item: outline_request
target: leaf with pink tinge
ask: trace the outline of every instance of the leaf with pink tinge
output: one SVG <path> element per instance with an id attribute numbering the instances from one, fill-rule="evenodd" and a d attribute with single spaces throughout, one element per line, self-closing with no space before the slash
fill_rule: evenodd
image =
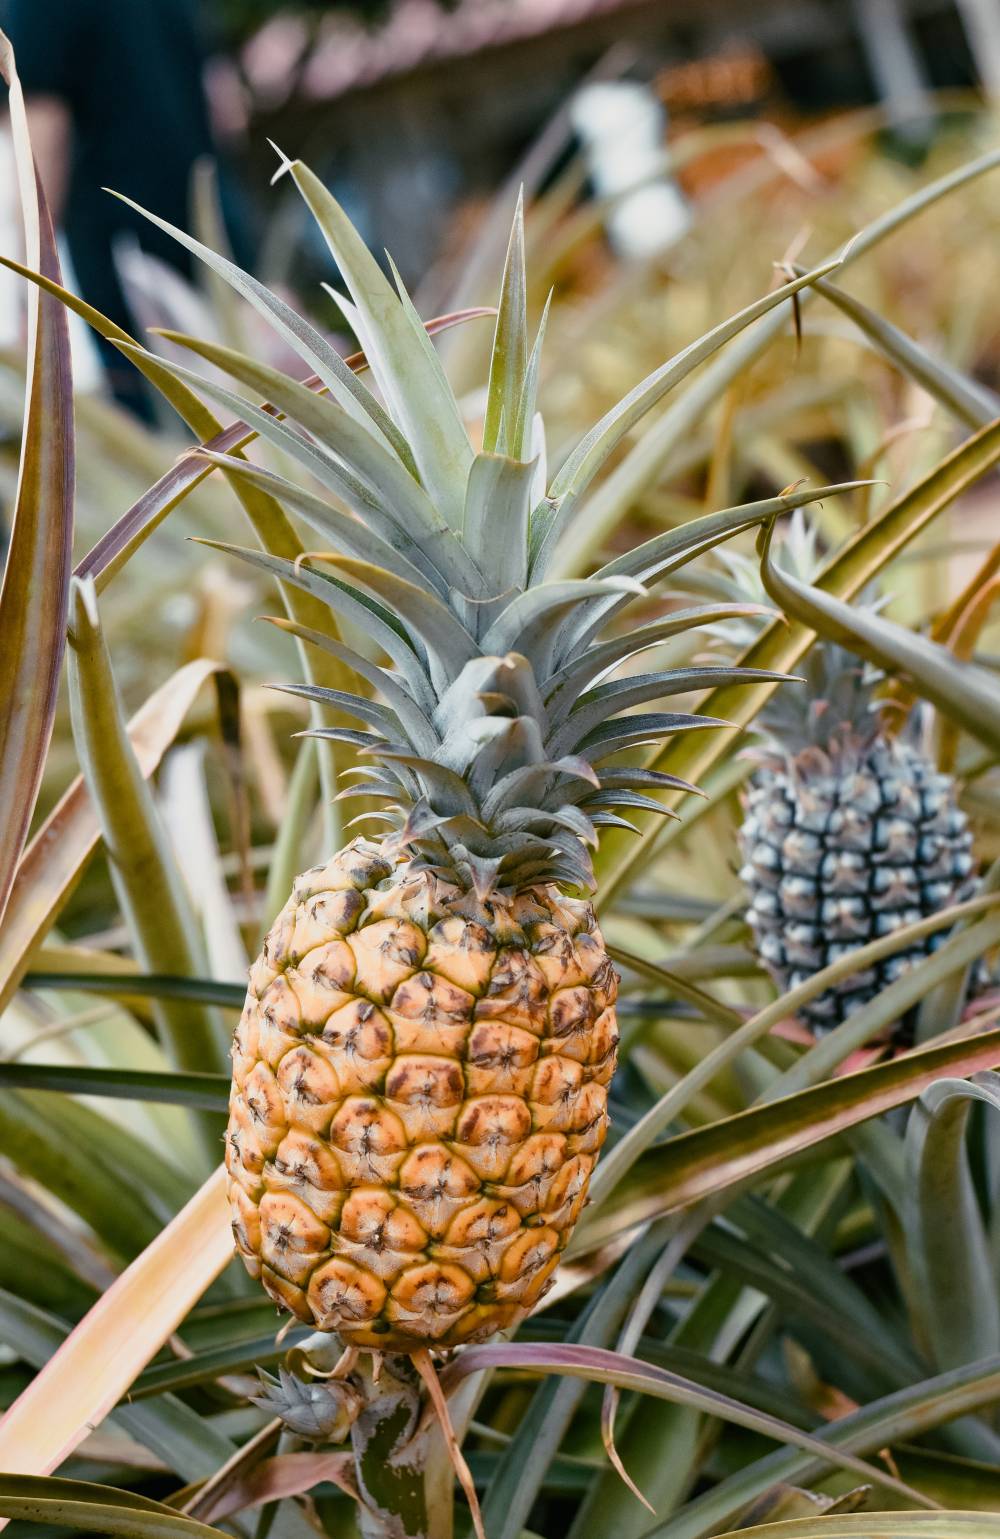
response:
<path id="1" fill-rule="evenodd" d="M 74 505 L 74 431 L 68 319 L 63 307 L 53 297 L 33 290 L 28 317 L 29 338 L 25 410 L 13 523 L 0 602 L 0 656 L 4 658 L 5 681 L 0 733 L 0 918 L 6 906 L 35 806 L 53 724 L 66 634 L 66 612 L 72 552 Z M 9 41 L 0 32 L 0 75 L 9 85 L 10 127 L 27 252 L 33 264 L 58 281 L 60 274 L 55 237 L 44 194 L 31 153 L 22 94 Z"/>
<path id="2" fill-rule="evenodd" d="M 223 1521 L 248 1508 L 307 1493 L 322 1482 L 332 1483 L 357 1500 L 357 1489 L 353 1479 L 353 1455 L 349 1452 L 311 1451 L 279 1455 L 263 1460 L 231 1485 L 225 1485 L 204 1508 L 199 1503 L 196 1509 L 200 1520 L 213 1523 Z"/>
<path id="3" fill-rule="evenodd" d="M 795 1446 L 883 1488 L 897 1493 L 921 1508 L 933 1508 L 937 1504 L 878 1467 L 835 1448 L 796 1427 L 670 1371 L 604 1348 L 579 1344 L 505 1343 L 465 1349 L 442 1377 L 446 1391 L 471 1373 L 510 1367 L 544 1374 L 555 1373 L 601 1382 L 684 1405 L 735 1424 L 787 1445 Z"/>

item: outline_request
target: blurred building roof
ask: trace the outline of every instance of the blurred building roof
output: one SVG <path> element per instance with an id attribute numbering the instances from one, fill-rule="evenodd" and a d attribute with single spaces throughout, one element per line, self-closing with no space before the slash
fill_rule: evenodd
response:
<path id="1" fill-rule="evenodd" d="M 374 30 L 342 13 L 325 18 L 297 86 L 302 97 L 328 101 L 399 76 L 573 28 L 619 12 L 647 11 L 663 0 L 459 0 L 459 4 L 444 8 L 434 0 L 401 0 L 385 24 Z M 255 89 L 266 96 L 270 85 L 278 92 L 288 64 L 301 54 L 304 43 L 303 23 L 287 15 L 273 22 L 248 46 L 243 59 Z"/>

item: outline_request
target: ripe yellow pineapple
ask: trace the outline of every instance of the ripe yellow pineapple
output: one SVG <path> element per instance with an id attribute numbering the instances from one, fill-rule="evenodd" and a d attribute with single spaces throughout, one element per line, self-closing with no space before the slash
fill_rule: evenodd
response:
<path id="1" fill-rule="evenodd" d="M 461 886 L 359 839 L 325 864 L 299 878 L 253 969 L 246 1010 L 236 1035 L 228 1157 L 236 1238 L 249 1269 L 290 1312 L 357 1345 L 405 1349 L 420 1341 L 452 1346 L 511 1326 L 538 1299 L 581 1208 L 605 1130 L 607 1087 L 615 1066 L 615 976 L 588 904 L 561 897 L 552 885 L 480 899 Z"/>
<path id="2" fill-rule="evenodd" d="M 315 729 L 358 755 L 357 782 L 341 794 L 385 801 L 383 840 L 359 839 L 298 879 L 255 964 L 236 1041 L 227 1158 L 236 1244 L 249 1269 L 291 1314 L 356 1345 L 407 1352 L 477 1340 L 516 1323 L 538 1300 L 579 1215 L 607 1125 L 608 1084 L 616 1067 L 615 976 L 589 901 L 567 894 L 594 889 L 590 851 L 602 826 L 629 827 L 623 810 L 665 810 L 654 794 L 685 784 L 633 761 L 667 734 L 719 725 L 697 714 L 632 709 L 729 680 L 776 677 L 719 666 L 613 676 L 624 662 L 691 628 L 747 611 L 743 604 L 674 609 L 636 627 L 628 610 L 668 573 L 737 530 L 830 491 L 829 487 L 714 513 L 654 537 L 583 580 L 546 580 L 555 553 L 592 479 L 645 412 L 706 356 L 813 276 L 765 297 L 642 382 L 579 443 L 546 489 L 543 429 L 535 408 L 541 335 L 528 347 L 521 211 L 516 214 L 498 310 L 481 449 L 476 451 L 429 338 L 400 283 L 392 287 L 324 186 L 297 162 L 290 170 L 327 239 L 352 299 L 339 299 L 364 348 L 376 390 L 368 390 L 318 332 L 259 284 L 178 230 L 175 234 L 258 308 L 319 378 L 319 391 L 223 346 L 174 337 L 271 404 L 269 408 L 166 360 L 164 366 L 231 411 L 308 472 L 298 483 L 228 455 L 205 455 L 318 530 L 328 551 L 317 563 L 240 550 L 242 557 L 327 603 L 353 642 L 281 622 L 355 671 L 363 694 L 301 685 L 287 688 L 362 724 Z"/>

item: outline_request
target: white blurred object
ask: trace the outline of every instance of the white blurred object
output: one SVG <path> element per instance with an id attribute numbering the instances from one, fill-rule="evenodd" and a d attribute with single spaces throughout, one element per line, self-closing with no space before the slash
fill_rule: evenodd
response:
<path id="1" fill-rule="evenodd" d="M 957 0 L 957 5 L 968 39 L 969 45 L 985 94 L 993 101 L 1000 99 L 1000 0 Z"/>
<path id="2" fill-rule="evenodd" d="M 886 121 L 898 140 L 920 149 L 928 144 L 935 120 L 934 102 L 924 62 L 913 35 L 908 9 L 898 0 L 852 0 L 858 33 L 878 96 L 885 110 Z"/>
<path id="3" fill-rule="evenodd" d="M 610 203 L 604 224 L 614 252 L 626 259 L 650 259 L 667 250 L 688 231 L 692 218 L 683 195 L 664 167 L 667 120 L 665 108 L 650 88 L 635 82 L 607 81 L 586 85 L 575 96 L 571 106 L 572 124 L 583 145 L 588 172 L 597 197 Z"/>
<path id="4" fill-rule="evenodd" d="M 12 147 L 7 129 L 0 126 L 0 252 L 23 262 L 23 240 L 16 200 L 16 181 Z M 6 268 L 0 266 L 0 348 L 16 350 L 23 348 L 23 321 L 26 281 Z M 103 383 L 100 361 L 87 324 L 71 312 L 69 320 L 74 386 L 77 391 L 98 391 Z M 64 284 L 75 291 L 75 280 L 64 240 L 60 236 L 59 254 Z"/>

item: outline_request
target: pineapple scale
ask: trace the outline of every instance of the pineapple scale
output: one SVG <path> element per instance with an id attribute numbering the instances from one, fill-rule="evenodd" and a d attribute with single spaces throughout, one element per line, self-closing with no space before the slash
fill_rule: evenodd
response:
<path id="1" fill-rule="evenodd" d="M 761 958 L 782 991 L 794 988 L 856 949 L 972 895 L 974 862 L 966 817 L 955 803 L 953 782 L 911 745 L 879 736 L 866 746 L 803 753 L 777 770 L 766 766 L 758 771 L 750 791 L 741 836 L 744 864 L 741 875 L 750 896 L 748 916 Z M 834 1028 L 947 938 L 949 931 L 943 930 L 869 968 L 850 975 L 803 1008 L 802 1015 L 816 1031 Z"/>
<path id="2" fill-rule="evenodd" d="M 589 903 L 564 897 L 551 885 L 480 902 L 456 886 L 359 838 L 326 863 L 299 877 L 251 972 L 246 1004 L 233 1043 L 233 1081 L 226 1158 L 235 1241 L 249 1272 L 295 1317 L 356 1346 L 401 1351 L 478 1341 L 518 1323 L 543 1294 L 582 1208 L 607 1125 L 607 1089 L 617 1061 L 616 977 Z"/>

